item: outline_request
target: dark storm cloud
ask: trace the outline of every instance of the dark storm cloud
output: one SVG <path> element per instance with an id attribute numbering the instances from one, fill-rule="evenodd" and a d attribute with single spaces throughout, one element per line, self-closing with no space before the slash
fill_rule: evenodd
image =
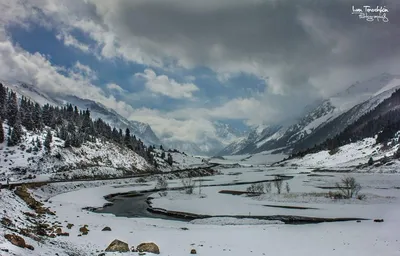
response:
<path id="1" fill-rule="evenodd" d="M 176 58 L 182 65 L 195 66 L 203 65 L 222 72 L 246 72 L 261 76 L 274 76 L 281 82 L 281 86 L 310 86 L 310 78 L 329 72 L 336 68 L 352 69 L 356 72 L 360 69 L 378 69 L 375 64 L 387 60 L 387 65 L 392 65 L 392 58 L 400 53 L 400 15 L 399 6 L 396 0 L 381 2 L 383 1 L 315 1 L 308 0 L 294 1 L 285 0 L 279 1 L 196 1 L 117 1 L 113 14 L 106 14 L 113 23 L 112 28 L 116 30 L 122 44 L 140 46 L 141 51 L 151 54 L 156 52 L 165 57 Z M 351 14 L 352 6 L 361 7 L 367 4 L 372 6 L 385 5 L 389 10 L 389 22 L 368 22 Z M 384 65 L 380 69 L 388 69 Z"/>

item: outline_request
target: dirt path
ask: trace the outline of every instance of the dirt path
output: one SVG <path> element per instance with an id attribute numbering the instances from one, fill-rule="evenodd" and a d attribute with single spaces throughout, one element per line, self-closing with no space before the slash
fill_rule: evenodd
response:
<path id="1" fill-rule="evenodd" d="M 11 183 L 8 185 L 2 185 L 1 189 L 9 189 L 13 190 L 15 188 L 19 186 L 24 185 L 31 187 L 38 187 L 49 184 L 56 183 L 69 183 L 87 181 L 100 181 L 115 180 L 119 180 L 133 178 L 148 177 L 154 175 L 165 175 L 178 173 L 194 171 L 204 169 L 211 169 L 221 164 L 212 164 L 203 167 L 189 168 L 179 170 L 175 170 L 170 172 L 149 172 L 131 175 L 128 176 L 114 177 L 105 178 L 103 177 L 87 179 L 62 180 L 41 181 L 25 182 L 17 182 Z"/>

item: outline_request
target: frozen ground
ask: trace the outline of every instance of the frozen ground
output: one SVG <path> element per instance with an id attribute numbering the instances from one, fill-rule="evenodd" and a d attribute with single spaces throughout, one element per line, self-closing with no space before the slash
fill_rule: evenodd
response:
<path id="1" fill-rule="evenodd" d="M 361 217 L 370 219 L 383 218 L 384 223 L 378 223 L 368 220 L 358 223 L 354 221 L 303 225 L 285 225 L 276 221 L 266 221 L 250 219 L 215 218 L 185 222 L 158 219 L 117 217 L 113 215 L 94 213 L 81 209 L 85 207 L 102 207 L 107 201 L 103 197 L 109 194 L 152 189 L 155 185 L 154 179 L 148 179 L 140 184 L 137 179 L 50 184 L 33 191 L 36 197 L 44 201 L 57 215 L 47 217 L 49 222 L 59 221 L 70 236 L 47 239 L 42 245 L 28 238 L 24 239 L 35 247 L 34 251 L 15 247 L 0 236 L 0 254 L 5 255 L 79 255 L 98 255 L 116 238 L 135 246 L 142 242 L 154 241 L 160 248 L 161 255 L 183 256 L 189 254 L 191 249 L 196 249 L 199 255 L 316 255 L 389 255 L 400 255 L 400 233 L 398 232 L 400 211 L 400 175 L 391 173 L 322 173 L 312 172 L 314 168 L 300 167 L 266 167 L 256 162 L 246 161 L 250 166 L 230 168 L 221 168 L 222 174 L 202 179 L 201 196 L 197 185 L 192 196 L 179 191 L 169 191 L 165 198 L 154 193 L 153 206 L 173 210 L 216 215 L 295 215 L 317 217 Z M 272 192 L 258 197 L 251 197 L 217 193 L 221 190 L 236 190 L 245 191 L 249 185 L 234 185 L 239 182 L 248 182 L 274 179 L 275 175 L 293 176 L 293 178 L 284 182 L 281 195 L 276 195 L 276 189 L 272 185 Z M 363 186 L 361 193 L 366 195 L 366 200 L 334 200 L 321 196 L 328 192 L 330 187 L 344 175 L 353 175 Z M 0 205 L 0 215 L 19 220 L 18 225 L 26 226 L 26 216 L 20 212 L 29 210 L 23 202 L 8 190 L 3 190 Z M 225 158 L 224 164 L 242 163 L 242 158 L 237 157 Z M 85 236 L 79 236 L 79 226 L 88 225 L 89 233 Z M 304 210 L 270 207 L 273 206 L 297 206 L 313 208 Z M 181 180 L 168 180 L 170 188 L 182 186 Z M 139 255 L 132 253 L 106 253 L 106 255 Z M 109 232 L 101 231 L 104 226 L 108 226 L 113 230 Z M 290 187 L 290 193 L 286 193 L 285 186 L 287 181 Z M 69 222 L 75 226 L 70 230 L 65 227 Z M 0 225 L 0 233 L 10 233 Z M 8 248 L 9 252 L 1 251 Z"/>

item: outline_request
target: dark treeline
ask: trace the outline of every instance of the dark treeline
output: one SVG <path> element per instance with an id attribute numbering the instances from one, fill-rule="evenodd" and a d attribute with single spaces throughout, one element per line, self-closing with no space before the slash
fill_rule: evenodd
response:
<path id="1" fill-rule="evenodd" d="M 391 96 L 383 101 L 375 108 L 362 116 L 355 122 L 347 127 L 339 134 L 326 140 L 322 143 L 306 150 L 296 152 L 290 157 L 302 157 L 307 154 L 314 153 L 324 150 L 334 150 L 341 146 L 364 139 L 364 138 L 377 136 L 377 143 L 385 143 L 395 136 L 396 132 L 400 131 L 400 90 L 396 90 Z"/>
<path id="2" fill-rule="evenodd" d="M 83 111 L 70 104 L 63 107 L 56 107 L 48 104 L 41 106 L 23 96 L 18 103 L 17 94 L 13 91 L 0 83 L 0 143 L 5 141 L 6 136 L 8 146 L 13 146 L 17 145 L 22 141 L 23 131 L 22 126 L 26 128 L 28 131 L 41 132 L 47 127 L 55 131 L 58 137 L 65 141 L 65 147 L 80 147 L 85 141 L 96 142 L 96 139 L 113 142 L 121 146 L 129 148 L 144 158 L 151 164 L 156 165 L 152 152 L 154 152 L 154 146 L 146 147 L 142 141 L 131 135 L 128 127 L 125 131 L 112 127 L 101 119 L 93 121 L 91 117 L 88 109 Z M 51 132 L 47 131 L 47 135 L 44 145 L 49 151 L 49 140 L 51 143 Z M 3 124 L 6 120 L 9 127 L 8 133 L 4 134 Z M 36 140 L 39 145 L 40 140 Z"/>

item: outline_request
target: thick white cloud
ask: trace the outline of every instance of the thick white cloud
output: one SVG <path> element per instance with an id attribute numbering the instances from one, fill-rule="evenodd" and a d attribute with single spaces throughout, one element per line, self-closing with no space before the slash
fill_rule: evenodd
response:
<path id="1" fill-rule="evenodd" d="M 145 85 L 147 89 L 155 93 L 167 96 L 173 98 L 177 99 L 184 98 L 193 98 L 193 93 L 199 90 L 199 89 L 195 84 L 191 83 L 179 83 L 165 75 L 158 75 L 151 69 L 147 69 L 142 73 L 136 73 L 135 76 L 145 79 Z"/>
<path id="2" fill-rule="evenodd" d="M 208 119 L 200 118 L 195 118 L 183 120 L 179 120 L 171 116 L 173 115 L 156 110 L 141 108 L 142 109 L 137 109 L 132 112 L 132 118 L 142 122 L 149 123 L 154 131 L 161 137 L 165 138 L 178 139 L 184 141 L 194 142 L 197 143 L 201 142 L 204 136 L 212 137 L 215 136 L 215 129 L 212 123 Z"/>
<path id="3" fill-rule="evenodd" d="M 127 117 L 133 111 L 132 107 L 124 102 L 118 101 L 112 96 L 106 96 L 103 91 L 91 82 L 96 79 L 95 73 L 89 67 L 78 62 L 70 69 L 55 66 L 44 56 L 39 53 L 31 54 L 21 49 L 17 48 L 9 41 L 0 41 L 0 71 L 0 77 L 5 80 L 18 80 L 31 83 L 46 91 L 75 95 L 79 97 L 97 100 L 106 106 L 114 109 Z"/>

